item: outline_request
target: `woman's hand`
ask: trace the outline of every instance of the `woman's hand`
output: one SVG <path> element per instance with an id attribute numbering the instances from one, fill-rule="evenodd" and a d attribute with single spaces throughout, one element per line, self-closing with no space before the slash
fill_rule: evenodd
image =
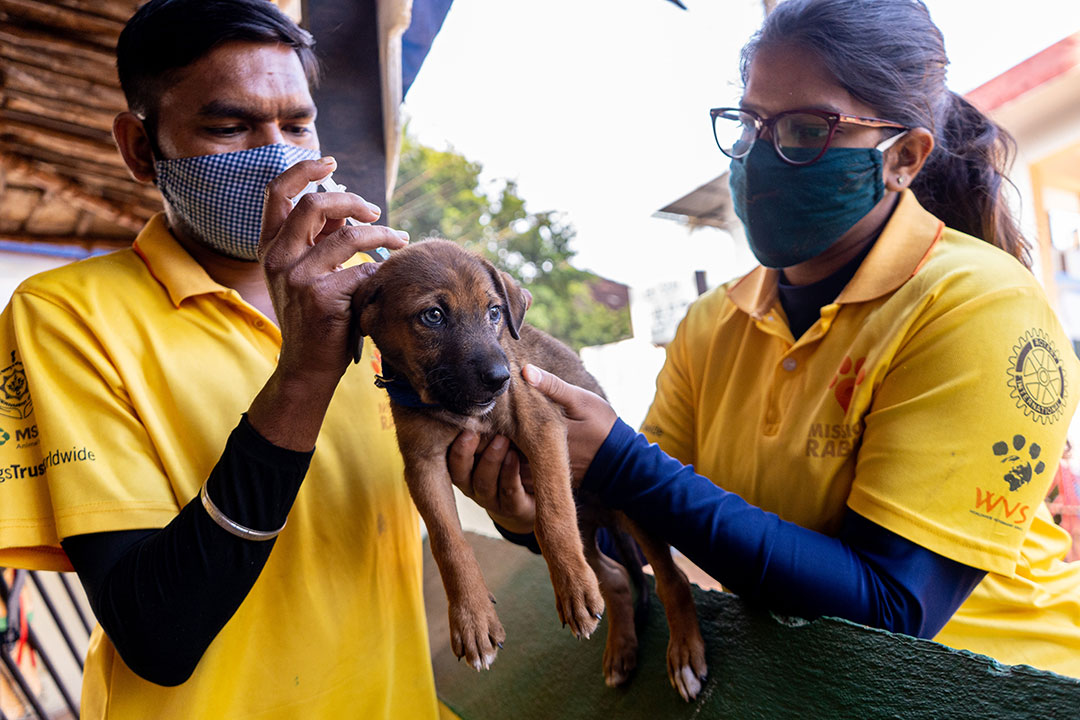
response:
<path id="1" fill-rule="evenodd" d="M 480 447 L 480 437 L 472 431 L 463 431 L 451 446 L 448 455 L 448 467 L 452 481 L 464 494 L 486 510 L 494 522 L 512 533 L 527 534 L 532 532 L 535 520 L 535 504 L 528 464 L 520 461 L 518 453 L 511 449 L 509 441 L 501 435 L 494 436 L 485 447 Z"/>
<path id="2" fill-rule="evenodd" d="M 528 463 L 522 462 L 505 437 L 496 435 L 485 447 L 480 447 L 480 437 L 471 431 L 463 431 L 448 450 L 448 467 L 452 481 L 464 494 L 485 509 L 497 524 L 513 533 L 522 534 L 532 532 L 535 521 L 535 503 Z M 566 383 L 556 376 L 531 365 L 526 365 L 521 372 L 526 382 L 563 408 L 568 424 L 568 441 L 571 466 L 575 480 L 580 482 L 592 460 L 609 433 L 617 417 L 610 405 L 596 394 L 577 386 Z"/>
<path id="3" fill-rule="evenodd" d="M 567 421 L 567 431 L 571 468 L 576 484 L 580 483 L 593 459 L 610 432 L 617 418 L 615 411 L 603 398 L 581 387 L 567 383 L 556 376 L 533 365 L 526 365 L 522 370 L 522 375 L 526 382 L 563 408 Z"/>

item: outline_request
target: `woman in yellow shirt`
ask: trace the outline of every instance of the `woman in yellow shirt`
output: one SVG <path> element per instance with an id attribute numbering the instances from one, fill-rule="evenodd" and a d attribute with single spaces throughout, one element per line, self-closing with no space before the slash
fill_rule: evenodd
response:
<path id="1" fill-rule="evenodd" d="M 1080 565 L 1063 563 L 1069 540 L 1041 503 L 1062 452 L 1076 401 L 1077 358 L 1027 264 L 1027 250 L 1002 195 L 1012 138 L 946 86 L 943 38 L 919 0 L 789 0 L 779 5 L 743 52 L 744 91 L 739 107 L 711 110 L 715 140 L 731 161 L 732 198 L 760 267 L 699 299 L 688 311 L 669 350 L 641 436 L 631 430 L 599 399 L 537 370 L 525 377 L 568 409 L 573 460 L 584 486 L 676 546 L 730 589 L 775 610 L 805 617 L 833 615 L 1080 678 Z M 494 514 L 528 520 L 530 503 L 512 473 L 480 475 L 460 483 Z"/>

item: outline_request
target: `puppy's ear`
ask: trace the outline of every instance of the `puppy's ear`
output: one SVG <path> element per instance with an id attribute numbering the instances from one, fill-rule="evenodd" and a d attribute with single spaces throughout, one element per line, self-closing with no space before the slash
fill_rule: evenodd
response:
<path id="1" fill-rule="evenodd" d="M 526 312 L 531 305 L 532 297 L 530 292 L 520 287 L 511 275 L 505 272 L 501 272 L 505 287 L 511 319 L 508 324 L 515 339 L 519 338 L 519 330 L 523 322 Z"/>
<path id="2" fill-rule="evenodd" d="M 507 308 L 507 325 L 511 335 L 515 339 L 520 339 L 519 330 L 524 318 L 525 313 L 532 301 L 532 297 L 530 293 L 519 286 L 512 276 L 505 272 L 498 270 L 495 266 L 485 259 L 483 263 L 490 276 L 497 291 L 503 300 Z"/>
<path id="3" fill-rule="evenodd" d="M 381 294 L 381 284 L 372 269 L 371 274 L 360 286 L 353 296 L 352 301 L 352 321 L 350 330 L 349 349 L 351 347 L 353 363 L 358 363 L 362 354 L 364 337 L 369 334 L 377 321 L 378 304 Z M 378 266 L 374 263 L 365 263 L 374 266 L 377 270 Z"/>

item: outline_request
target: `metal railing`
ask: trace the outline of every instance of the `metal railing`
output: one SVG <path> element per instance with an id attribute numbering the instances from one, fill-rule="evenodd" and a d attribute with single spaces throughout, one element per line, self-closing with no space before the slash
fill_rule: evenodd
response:
<path id="1" fill-rule="evenodd" d="M 79 717 L 79 702 L 81 679 L 86 648 L 93 623 L 87 611 L 81 588 L 72 576 L 61 573 L 15 570 L 0 573 L 0 600 L 6 609 L 6 616 L 0 620 L 0 684 L 7 684 L 11 701 L 6 710 L 0 704 L 0 720 L 56 720 Z M 27 602 L 33 605 L 33 611 L 27 611 Z"/>

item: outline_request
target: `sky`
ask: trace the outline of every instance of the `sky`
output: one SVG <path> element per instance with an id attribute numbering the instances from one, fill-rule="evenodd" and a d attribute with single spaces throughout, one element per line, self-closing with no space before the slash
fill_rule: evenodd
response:
<path id="1" fill-rule="evenodd" d="M 640 289 L 672 280 L 689 281 L 696 269 L 706 270 L 710 286 L 745 272 L 754 263 L 746 251 L 732 253 L 731 241 L 719 230 L 690 231 L 674 221 L 651 217 L 656 210 L 724 172 L 729 164 L 712 139 L 707 109 L 737 103 L 740 94 L 738 52 L 763 19 L 760 0 L 685 0 L 687 12 L 664 0 L 456 0 L 404 104 L 410 131 L 428 146 L 452 149 L 483 165 L 485 183 L 514 179 L 531 212 L 556 210 L 577 229 L 575 265 Z M 1063 37 L 1080 30 L 1080 3 L 1075 0 L 926 0 L 931 15 L 944 34 L 950 65 L 947 82 L 954 91 L 965 93 Z"/>

